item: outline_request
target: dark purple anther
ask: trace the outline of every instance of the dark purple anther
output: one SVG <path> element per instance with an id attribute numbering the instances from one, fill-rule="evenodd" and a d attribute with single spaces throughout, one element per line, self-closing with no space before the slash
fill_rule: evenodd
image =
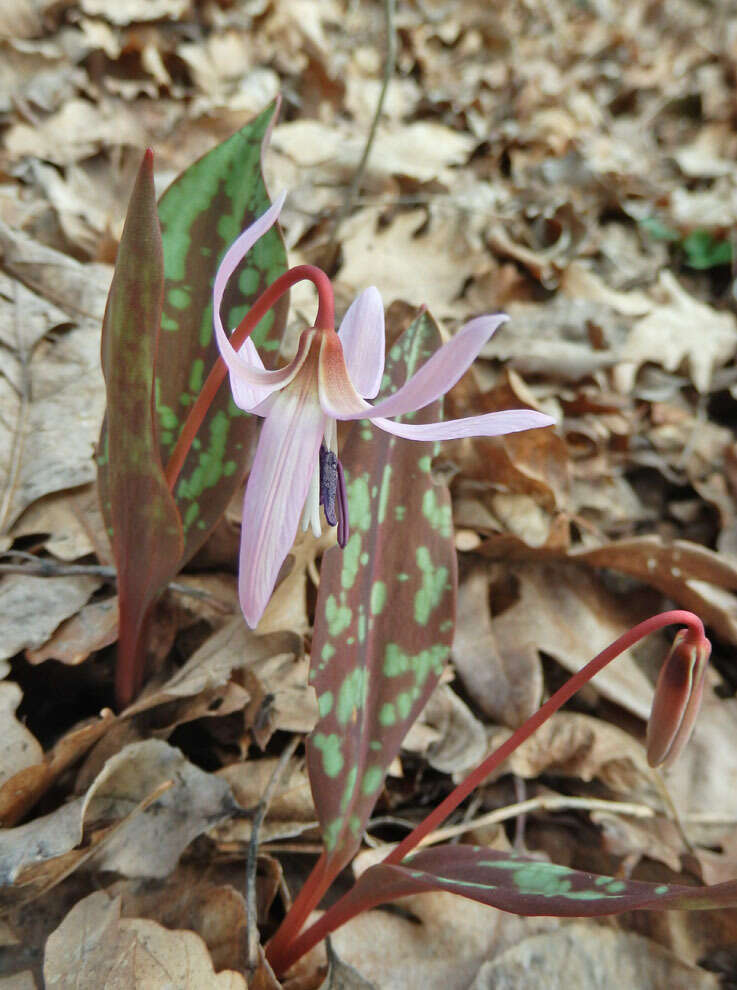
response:
<path id="1" fill-rule="evenodd" d="M 321 445 L 319 456 L 319 504 L 323 506 L 326 520 L 330 526 L 338 526 L 337 540 L 340 546 L 345 547 L 349 535 L 348 512 L 348 506 L 344 475 L 341 463 L 334 452 Z"/>
<path id="2" fill-rule="evenodd" d="M 330 526 L 335 526 L 337 522 L 336 513 L 336 497 L 338 482 L 338 459 L 336 454 L 321 445 L 319 456 L 319 471 L 320 475 L 319 494 L 319 504 L 323 506 L 326 520 Z"/>
<path id="3" fill-rule="evenodd" d="M 339 514 L 337 538 L 339 545 L 344 548 L 348 540 L 350 534 L 349 527 L 348 502 L 344 474 L 342 466 L 339 460 L 337 460 L 337 498 Z"/>

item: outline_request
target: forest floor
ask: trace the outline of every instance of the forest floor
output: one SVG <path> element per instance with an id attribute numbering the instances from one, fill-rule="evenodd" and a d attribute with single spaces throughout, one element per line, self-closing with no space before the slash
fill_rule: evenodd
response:
<path id="1" fill-rule="evenodd" d="M 687 607 L 702 617 L 715 646 L 700 717 L 689 746 L 659 785 L 644 757 L 645 726 L 668 637 L 660 633 L 629 652 L 533 737 L 452 821 L 465 823 L 464 839 L 612 876 L 709 884 L 737 877 L 737 326 L 735 314 L 737 189 L 737 11 L 729 0 L 501 0 L 399 0 L 392 24 L 377 0 L 0 0 L 0 704 L 4 718 L 0 742 L 0 989 L 100 988 L 106 967 L 119 966 L 119 987 L 242 987 L 246 963 L 245 859 L 252 828 L 248 815 L 222 814 L 225 790 L 243 810 L 256 807 L 286 744 L 309 733 L 318 714 L 306 677 L 321 543 L 298 555 L 287 588 L 260 628 L 270 646 L 244 634 L 236 587 L 240 498 L 158 608 L 145 703 L 116 716 L 112 688 L 117 614 L 110 551 L 97 504 L 94 453 L 106 402 L 99 360 L 100 325 L 131 184 L 145 146 L 154 148 L 157 190 L 281 94 L 282 106 L 263 165 L 270 190 L 290 192 L 281 220 L 291 264 L 319 263 L 333 275 L 339 316 L 362 287 L 377 285 L 396 327 L 423 303 L 448 333 L 474 314 L 504 310 L 510 317 L 447 403 L 452 415 L 469 414 L 472 395 L 488 410 L 529 404 L 556 417 L 555 430 L 460 443 L 443 450 L 435 466 L 450 483 L 459 567 L 458 622 L 449 670 L 391 769 L 369 832 L 372 845 L 396 836 L 391 821 L 415 820 L 571 673 L 633 624 L 661 609 Z M 613 919 L 522 918 L 436 892 L 355 919 L 333 937 L 334 950 L 378 990 L 514 987 L 737 987 L 737 911 L 632 913 Z M 298 745 L 259 834 L 259 922 L 266 938 L 321 848 L 303 753 Z M 322 985 L 326 952 L 320 947 L 283 983 L 292 990 Z M 380 94 L 390 35 L 397 41 L 384 107 L 366 166 L 356 177 Z M 285 352 L 315 312 L 311 289 L 293 291 Z M 162 827 L 148 813 L 163 779 L 175 772 L 184 781 Z M 144 979 L 129 958 L 136 944 L 158 961 Z M 217 654 L 219 678 L 201 672 Z"/>

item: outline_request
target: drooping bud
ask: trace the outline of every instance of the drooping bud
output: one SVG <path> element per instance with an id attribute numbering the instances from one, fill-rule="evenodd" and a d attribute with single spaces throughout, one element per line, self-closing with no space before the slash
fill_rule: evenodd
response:
<path id="1" fill-rule="evenodd" d="M 647 728 L 647 759 L 651 766 L 669 766 L 678 756 L 690 737 L 702 699 L 706 667 L 711 651 L 711 645 L 708 639 L 689 628 L 679 630 L 657 680 L 653 705 Z"/>

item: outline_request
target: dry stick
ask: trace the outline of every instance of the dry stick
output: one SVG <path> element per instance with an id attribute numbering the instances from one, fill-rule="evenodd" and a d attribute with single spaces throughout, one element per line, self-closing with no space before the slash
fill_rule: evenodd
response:
<path id="1" fill-rule="evenodd" d="M 458 805 L 497 768 L 549 718 L 585 684 L 610 662 L 645 636 L 670 624 L 685 625 L 699 636 L 704 637 L 703 623 L 695 614 L 682 610 L 673 610 L 650 618 L 632 628 L 594 658 L 574 675 L 539 708 L 536 712 L 484 761 L 402 841 L 389 854 L 381 863 L 388 865 L 398 864 L 447 818 Z M 284 972 L 305 953 L 326 936 L 361 911 L 360 903 L 345 908 L 343 896 L 320 919 L 291 942 L 269 956 L 272 967 L 279 973 Z"/>
<path id="2" fill-rule="evenodd" d="M 251 334 L 260 321 L 286 291 L 298 282 L 305 280 L 313 281 L 318 293 L 318 311 L 314 325 L 321 329 L 334 329 L 334 303 L 332 287 L 327 275 L 320 269 L 311 265 L 301 265 L 288 270 L 266 289 L 254 304 L 230 337 L 230 343 L 236 351 Z M 165 470 L 166 479 L 169 489 L 173 490 L 192 443 L 220 386 L 227 375 L 227 366 L 220 355 L 212 368 L 205 383 L 186 420 Z"/>
<path id="3" fill-rule="evenodd" d="M 247 857 L 245 890 L 247 937 L 247 964 L 249 972 L 254 972 L 258 964 L 259 934 L 257 920 L 256 881 L 259 838 L 259 833 L 272 799 L 283 775 L 285 769 L 301 740 L 299 736 L 295 735 L 282 753 L 265 789 L 253 816 L 251 833 Z"/>
<path id="4" fill-rule="evenodd" d="M 341 207 L 332 224 L 326 251 L 328 259 L 327 269 L 332 269 L 336 253 L 336 240 L 339 229 L 352 207 L 364 175 L 383 111 L 389 84 L 395 67 L 397 44 L 395 21 L 396 0 L 385 0 L 384 4 L 387 36 L 387 41 L 381 87 L 370 129 L 366 140 L 361 158 L 356 168 L 350 185 L 345 193 Z"/>
<path id="5" fill-rule="evenodd" d="M 14 319 L 16 342 L 20 365 L 20 406 L 13 435 L 10 465 L 2 501 L 0 505 L 0 532 L 5 531 L 5 524 L 9 514 L 13 497 L 19 478 L 26 432 L 26 420 L 30 404 L 30 387 L 29 356 L 27 349 L 23 346 L 18 319 L 18 313 L 17 282 L 14 282 Z"/>

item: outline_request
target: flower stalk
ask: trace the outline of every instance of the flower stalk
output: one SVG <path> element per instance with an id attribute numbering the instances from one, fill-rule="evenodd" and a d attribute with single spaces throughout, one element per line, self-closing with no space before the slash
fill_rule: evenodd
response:
<path id="1" fill-rule="evenodd" d="M 656 738 L 677 737 L 678 751 L 685 745 L 696 716 L 703 688 L 703 673 L 711 648 L 700 619 L 688 610 L 672 610 L 649 618 L 626 632 L 575 674 L 499 747 L 491 754 L 460 784 L 412 831 L 382 861 L 387 864 L 399 864 L 433 831 L 495 770 L 549 718 L 599 672 L 626 650 L 651 633 L 673 624 L 683 625 L 663 666 L 663 672 L 672 666 L 674 656 L 682 660 L 685 652 L 691 659 L 691 669 L 696 675 L 678 679 L 689 686 L 678 695 L 674 705 L 672 693 L 664 691 L 662 674 L 658 681 L 648 733 L 650 739 L 652 722 L 656 723 Z M 376 904 L 344 904 L 345 896 L 335 903 L 317 922 L 299 935 L 296 923 L 310 914 L 303 899 L 298 917 L 288 915 L 279 931 L 267 947 L 267 956 L 274 972 L 283 973 L 316 944 L 351 918 Z M 314 896 L 321 890 L 318 883 L 311 884 L 312 876 L 306 881 L 312 893 L 312 907 L 318 907 Z M 669 761 L 671 747 L 666 746 L 663 759 Z M 674 679 L 665 677 L 668 685 Z"/>

